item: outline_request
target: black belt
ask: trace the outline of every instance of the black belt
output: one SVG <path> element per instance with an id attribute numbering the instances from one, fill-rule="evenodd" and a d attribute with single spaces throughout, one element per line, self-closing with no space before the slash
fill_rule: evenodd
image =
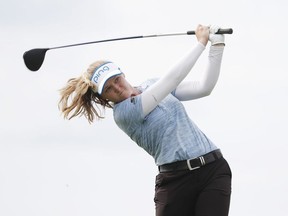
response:
<path id="1" fill-rule="evenodd" d="M 186 170 L 192 170 L 197 169 L 205 165 L 213 162 L 222 157 L 224 156 L 222 154 L 219 148 L 216 150 L 211 152 L 196 158 L 188 160 L 183 161 L 179 161 L 171 163 L 158 166 L 159 172 L 168 172 Z"/>

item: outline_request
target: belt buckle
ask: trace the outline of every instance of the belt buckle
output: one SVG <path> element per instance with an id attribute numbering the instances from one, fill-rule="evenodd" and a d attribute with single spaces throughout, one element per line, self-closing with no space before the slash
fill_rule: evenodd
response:
<path id="1" fill-rule="evenodd" d="M 191 166 L 190 161 L 193 160 L 195 159 L 189 159 L 185 162 L 187 162 L 188 169 L 191 171 L 199 168 L 204 165 L 205 165 L 205 158 L 204 160 L 203 156 L 199 156 L 201 157 L 196 158 L 200 160 L 201 164 L 201 166 L 193 167 Z"/>

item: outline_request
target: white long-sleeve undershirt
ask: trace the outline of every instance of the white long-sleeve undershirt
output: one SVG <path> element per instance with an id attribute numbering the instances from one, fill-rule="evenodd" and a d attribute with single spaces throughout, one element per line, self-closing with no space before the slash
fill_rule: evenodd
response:
<path id="1" fill-rule="evenodd" d="M 205 47 L 202 43 L 198 42 L 196 46 L 193 48 L 176 63 L 170 69 L 167 73 L 145 91 L 141 94 L 142 100 L 142 105 L 144 117 L 148 114 L 170 93 L 175 90 L 175 96 L 180 100 L 191 100 L 203 97 L 209 95 L 213 89 L 217 82 L 219 76 L 224 46 L 211 46 L 210 49 L 208 59 L 208 64 L 201 77 L 199 80 L 184 80 L 189 73 L 196 62 L 202 53 L 205 49 Z"/>

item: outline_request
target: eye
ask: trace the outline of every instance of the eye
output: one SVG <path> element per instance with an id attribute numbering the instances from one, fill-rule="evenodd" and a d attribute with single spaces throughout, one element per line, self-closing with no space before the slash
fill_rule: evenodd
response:
<path id="1" fill-rule="evenodd" d="M 110 86 L 105 89 L 105 93 L 109 93 L 110 89 L 111 91 L 111 86 Z"/>
<path id="2" fill-rule="evenodd" d="M 115 83 L 117 83 L 119 81 L 120 77 L 118 75 L 115 79 Z"/>

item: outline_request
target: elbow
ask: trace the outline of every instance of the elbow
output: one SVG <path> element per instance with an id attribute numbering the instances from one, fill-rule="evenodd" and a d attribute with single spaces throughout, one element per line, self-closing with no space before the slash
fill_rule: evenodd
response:
<path id="1" fill-rule="evenodd" d="M 201 97 L 205 97 L 210 95 L 211 94 L 213 90 L 215 85 L 202 85 L 202 88 L 200 92 L 201 96 Z"/>
<path id="2" fill-rule="evenodd" d="M 201 97 L 205 97 L 209 96 L 212 92 L 212 90 L 207 90 L 203 92 L 202 91 Z"/>

